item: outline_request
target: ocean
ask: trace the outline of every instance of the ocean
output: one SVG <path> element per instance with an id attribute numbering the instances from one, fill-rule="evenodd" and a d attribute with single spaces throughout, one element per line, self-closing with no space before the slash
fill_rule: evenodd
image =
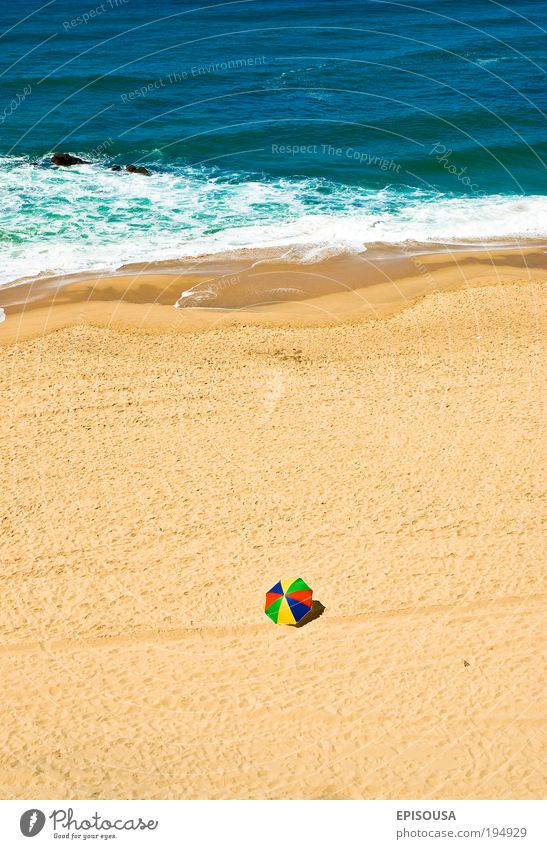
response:
<path id="1" fill-rule="evenodd" d="M 545 71 L 547 4 L 534 0 L 514 0 L 506 4 L 485 0 L 418 0 L 414 3 L 377 0 L 238 0 L 221 3 L 180 2 L 176 0 L 51 0 L 46 3 L 23 0 L 0 5 L 0 283 L 41 275 L 119 268 L 124 263 L 188 258 L 242 248 L 294 246 L 303 263 L 338 253 L 365 251 L 369 245 L 512 243 L 546 237 L 547 93 Z M 58 150 L 72 152 L 90 163 L 67 168 L 50 165 L 51 153 Z M 112 165 L 144 165 L 152 176 L 109 170 Z"/>

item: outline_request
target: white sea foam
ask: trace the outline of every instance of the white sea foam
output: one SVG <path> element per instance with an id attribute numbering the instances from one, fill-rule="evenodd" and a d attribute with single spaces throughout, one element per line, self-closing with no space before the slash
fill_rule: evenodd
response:
<path id="1" fill-rule="evenodd" d="M 485 67 L 496 64 L 500 61 L 500 57 L 493 57 L 491 58 L 478 58 L 475 60 L 476 64 L 482 67 Z"/>
<path id="2" fill-rule="evenodd" d="M 363 251 L 371 243 L 429 242 L 451 244 L 463 241 L 514 241 L 547 237 L 547 197 L 491 195 L 483 198 L 450 196 L 408 188 L 362 189 L 317 179 L 265 180 L 221 177 L 186 168 L 176 173 L 157 173 L 150 177 L 112 172 L 97 164 L 64 169 L 33 167 L 20 159 L 0 160 L 0 247 L 2 251 L 0 285 L 24 277 L 102 269 L 115 269 L 126 263 L 176 259 L 247 248 L 285 248 L 287 256 L 307 263 L 338 253 Z"/>

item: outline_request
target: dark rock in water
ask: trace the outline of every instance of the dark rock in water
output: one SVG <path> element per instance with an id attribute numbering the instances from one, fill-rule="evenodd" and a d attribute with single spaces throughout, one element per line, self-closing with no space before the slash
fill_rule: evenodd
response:
<path id="1" fill-rule="evenodd" d="M 89 164 L 86 161 L 78 157 L 72 156 L 71 154 L 62 152 L 57 152 L 52 155 L 51 162 L 59 166 L 68 167 L 77 164 Z"/>
<path id="2" fill-rule="evenodd" d="M 109 170 L 118 172 L 122 170 L 122 169 L 120 165 L 113 165 Z"/>
<path id="3" fill-rule="evenodd" d="M 130 173 L 136 173 L 149 176 L 151 175 L 151 172 L 143 166 L 138 167 L 133 164 L 126 165 L 126 170 Z"/>

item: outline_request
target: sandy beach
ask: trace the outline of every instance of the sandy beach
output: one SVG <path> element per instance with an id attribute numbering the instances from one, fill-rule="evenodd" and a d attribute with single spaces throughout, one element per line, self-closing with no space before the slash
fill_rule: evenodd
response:
<path id="1" fill-rule="evenodd" d="M 359 288 L 353 284 L 299 301 L 230 310 L 173 310 L 173 294 L 195 281 L 158 273 L 73 282 L 23 309 L 14 302 L 0 328 L 2 484 L 0 788 L 3 798 L 454 798 L 540 798 L 545 789 L 545 674 L 540 649 L 545 637 L 545 597 L 542 441 L 546 273 L 537 248 L 534 263 L 503 256 L 426 257 L 412 274 Z M 302 629 L 274 625 L 264 614 L 264 594 L 280 577 L 303 576 L 326 610 Z"/>

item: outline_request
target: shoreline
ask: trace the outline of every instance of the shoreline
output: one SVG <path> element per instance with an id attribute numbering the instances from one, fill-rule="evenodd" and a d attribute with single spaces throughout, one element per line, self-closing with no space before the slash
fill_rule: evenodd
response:
<path id="1" fill-rule="evenodd" d="M 357 255 L 339 255 L 313 264 L 282 260 L 271 250 L 202 257 L 190 267 L 168 261 L 148 265 L 136 264 L 122 267 L 118 272 L 99 275 L 91 273 L 39 279 L 0 288 L 0 303 L 6 315 L 0 326 L 0 345 L 10 344 L 74 325 L 125 327 L 160 332 L 198 332 L 215 328 L 246 324 L 272 326 L 320 326 L 388 317 L 414 304 L 430 293 L 454 291 L 472 286 L 494 286 L 504 282 L 520 283 L 547 279 L 547 251 L 541 243 L 522 246 L 451 250 L 387 255 L 382 249 Z"/>

